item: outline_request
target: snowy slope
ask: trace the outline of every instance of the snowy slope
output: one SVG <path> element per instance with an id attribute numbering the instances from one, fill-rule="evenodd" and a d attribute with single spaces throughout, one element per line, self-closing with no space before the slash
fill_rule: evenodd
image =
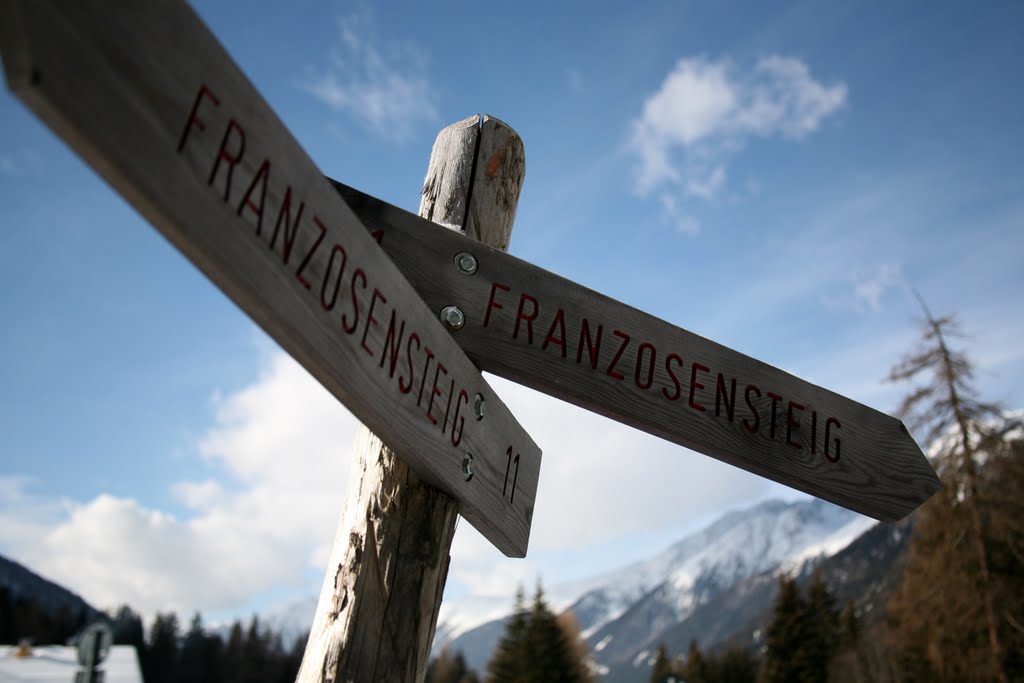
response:
<path id="1" fill-rule="evenodd" d="M 768 501 L 747 509 L 729 512 L 705 528 L 678 541 L 651 558 L 605 574 L 567 584 L 545 586 L 546 600 L 556 612 L 571 607 L 600 667 L 642 650 L 642 646 L 684 619 L 698 607 L 738 581 L 769 571 L 794 571 L 811 559 L 834 555 L 874 524 L 872 520 L 817 499 L 792 502 Z M 445 646 L 463 651 L 471 667 L 482 671 L 513 607 L 514 595 L 499 597 L 469 596 L 442 604 L 434 642 L 435 653 Z M 260 617 L 267 624 L 284 632 L 286 640 L 308 630 L 317 600 L 312 597 Z"/>
<path id="2" fill-rule="evenodd" d="M 730 512 L 702 530 L 675 543 L 653 557 L 586 582 L 575 598 L 567 597 L 565 588 L 555 587 L 548 592 L 553 608 L 571 607 L 600 667 L 637 651 L 664 630 L 681 621 L 697 607 L 738 581 L 770 570 L 788 570 L 814 558 L 836 553 L 875 522 L 818 499 L 793 502 L 769 501 L 744 510 Z M 447 645 L 464 651 L 469 665 L 481 670 L 502 631 L 490 619 L 507 615 L 511 604 L 511 595 L 502 613 L 499 605 L 490 605 L 490 612 L 471 599 L 462 602 L 470 609 L 460 610 L 459 603 L 442 610 L 434 649 Z"/>

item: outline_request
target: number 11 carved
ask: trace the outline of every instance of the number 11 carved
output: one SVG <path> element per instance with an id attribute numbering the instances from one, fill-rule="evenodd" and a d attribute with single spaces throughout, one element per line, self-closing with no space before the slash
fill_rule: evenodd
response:
<path id="1" fill-rule="evenodd" d="M 514 502 L 515 489 L 517 480 L 520 460 L 520 454 L 517 452 L 513 458 L 513 447 L 510 445 L 507 450 L 508 463 L 507 463 L 502 496 L 508 495 L 509 475 L 514 462 L 515 468 L 512 480 L 511 494 L 508 500 L 510 504 Z"/>

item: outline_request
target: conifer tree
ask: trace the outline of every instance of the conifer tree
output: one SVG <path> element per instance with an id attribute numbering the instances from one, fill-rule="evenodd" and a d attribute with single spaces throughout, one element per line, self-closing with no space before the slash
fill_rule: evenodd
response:
<path id="1" fill-rule="evenodd" d="M 462 652 L 450 653 L 447 649 L 443 649 L 439 655 L 430 662 L 426 671 L 425 683 L 479 683 L 479 678 L 467 665 Z"/>
<path id="2" fill-rule="evenodd" d="M 836 649 L 838 613 L 835 607 L 835 599 L 828 590 L 819 571 L 815 571 L 808 588 L 802 627 L 804 634 L 803 640 L 797 654 L 798 664 L 803 676 L 802 680 L 807 682 L 824 683 L 827 679 L 829 663 Z"/>
<path id="3" fill-rule="evenodd" d="M 205 679 L 204 674 L 204 652 L 206 644 L 206 639 L 200 614 L 196 612 L 191 621 L 190 627 L 182 643 L 180 657 L 180 681 L 193 681 L 197 683 L 203 683 Z"/>
<path id="4" fill-rule="evenodd" d="M 1007 646 L 1014 641 L 1013 623 L 1021 608 L 1009 608 L 1001 598 L 1014 583 L 1012 576 L 994 566 L 996 547 L 1013 547 L 1010 537 L 996 538 L 995 519 L 1005 515 L 1008 501 L 998 504 L 1000 485 L 987 485 L 989 471 L 1000 452 L 1011 462 L 1013 449 L 1006 446 L 1009 423 L 1000 419 L 998 406 L 979 401 L 972 385 L 972 366 L 964 353 L 951 348 L 948 340 L 960 335 L 954 317 L 934 318 L 922 300 L 925 316 L 922 346 L 895 367 L 889 375 L 892 381 L 916 381 L 923 376 L 928 379 L 905 398 L 900 411 L 915 429 L 922 430 L 932 447 L 932 461 L 945 487 L 919 510 L 903 582 L 889 602 L 893 641 L 902 651 L 904 673 L 908 680 L 980 680 L 1010 683 L 1010 669 L 1020 652 Z"/>
<path id="5" fill-rule="evenodd" d="M 544 601 L 542 588 L 538 585 L 530 615 L 527 641 L 530 660 L 528 680 L 538 683 L 584 683 L 589 680 L 584 663 L 578 660 L 574 655 L 574 650 L 568 635 L 559 623 L 557 618 Z"/>
<path id="6" fill-rule="evenodd" d="M 487 683 L 521 683 L 526 680 L 529 654 L 527 648 L 528 613 L 525 604 L 524 592 L 521 586 L 517 589 L 514 611 L 506 625 L 505 632 L 487 666 Z"/>
<path id="7" fill-rule="evenodd" d="M 146 683 L 176 683 L 178 678 L 178 665 L 179 661 L 178 642 L 178 625 L 177 616 L 173 613 L 156 615 L 151 631 L 145 659 L 143 660 L 144 676 Z"/>
<path id="8" fill-rule="evenodd" d="M 756 661 L 747 650 L 740 648 L 733 648 L 726 651 L 717 657 L 709 658 L 707 665 L 707 683 L 754 683 L 757 679 L 758 669 Z"/>
<path id="9" fill-rule="evenodd" d="M 583 646 L 576 642 L 578 636 L 570 619 L 559 620 L 548 607 L 544 599 L 542 590 L 539 585 L 530 610 L 525 607 L 522 589 L 517 590 L 515 611 L 506 626 L 506 631 L 488 665 L 487 683 L 591 683 L 591 677 L 586 665 Z"/>
<path id="10" fill-rule="evenodd" d="M 571 611 L 567 609 L 557 616 L 556 620 L 566 644 L 568 660 L 567 664 L 572 672 L 572 678 L 580 683 L 590 683 L 595 679 L 588 664 L 588 656 L 589 652 L 586 644 L 580 633 L 579 625 Z"/>
<path id="11" fill-rule="evenodd" d="M 135 647 L 139 657 L 142 657 L 145 644 L 144 639 L 144 630 L 142 620 L 139 614 L 135 613 L 128 605 L 122 605 L 112 619 L 112 628 L 115 644 L 122 645 L 130 645 Z"/>
<path id="12" fill-rule="evenodd" d="M 256 683 L 261 680 L 263 675 L 266 671 L 271 660 L 270 636 L 261 627 L 257 615 L 252 615 L 243 648 L 244 658 L 241 680 L 245 683 Z"/>
<path id="13" fill-rule="evenodd" d="M 800 650 L 806 638 L 804 619 L 807 612 L 806 604 L 799 592 L 795 580 L 780 576 L 778 594 L 774 603 L 772 619 L 766 630 L 765 654 L 759 675 L 759 683 L 792 683 L 804 680 Z"/>
<path id="14" fill-rule="evenodd" d="M 709 683 L 709 668 L 704 656 L 700 650 L 696 640 L 692 639 L 690 643 L 685 663 L 682 672 L 684 680 L 688 683 Z"/>
<path id="15" fill-rule="evenodd" d="M 657 648 L 655 659 L 652 668 L 652 672 L 650 678 L 650 683 L 662 683 L 668 675 L 673 672 L 672 662 L 668 655 L 665 645 L 661 642 Z"/>
<path id="16" fill-rule="evenodd" d="M 838 627 L 837 646 L 838 650 L 843 651 L 849 650 L 855 647 L 859 641 L 861 628 L 854 603 L 851 599 L 848 599 L 840 616 Z"/>
<path id="17" fill-rule="evenodd" d="M 243 682 L 247 670 L 245 650 L 245 637 L 241 622 L 237 619 L 232 625 L 224 651 L 224 678 L 230 683 Z"/>

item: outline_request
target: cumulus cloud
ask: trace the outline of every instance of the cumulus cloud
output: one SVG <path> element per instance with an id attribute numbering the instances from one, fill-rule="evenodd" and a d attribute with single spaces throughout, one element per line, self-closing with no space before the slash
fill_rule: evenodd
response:
<path id="1" fill-rule="evenodd" d="M 131 499 L 102 494 L 85 503 L 57 503 L 29 495 L 24 481 L 0 480 L 0 544 L 14 556 L 45 575 L 75 589 L 99 606 L 114 606 L 125 602 L 149 615 L 158 610 L 242 611 L 255 599 L 285 585 L 304 592 L 319 583 L 319 574 L 341 510 L 357 420 L 287 355 L 279 353 L 269 358 L 259 379 L 239 392 L 214 399 L 214 423 L 196 446 L 211 476 L 169 483 L 170 491 L 191 513 L 181 518 Z"/>
<path id="2" fill-rule="evenodd" d="M 332 109 L 345 112 L 382 137 L 395 140 L 406 140 L 418 125 L 437 122 L 438 116 L 436 108 L 437 95 L 427 76 L 425 57 L 411 44 L 400 45 L 379 40 L 370 14 L 349 16 L 339 23 L 340 39 L 330 55 L 328 65 L 304 85 L 307 90 Z"/>
<path id="3" fill-rule="evenodd" d="M 778 56 L 760 58 L 750 73 L 742 73 L 728 60 L 713 61 L 703 56 L 680 59 L 656 92 L 646 99 L 641 115 L 631 123 L 630 148 L 637 158 L 635 181 L 637 191 L 642 195 L 665 185 L 680 187 L 684 194 L 707 199 L 718 193 L 725 184 L 727 161 L 752 137 L 801 138 L 815 131 L 824 119 L 843 106 L 847 98 L 847 86 L 842 83 L 827 85 L 813 79 L 807 65 L 798 59 Z"/>
<path id="4" fill-rule="evenodd" d="M 105 607 L 127 602 L 148 615 L 160 610 L 244 613 L 255 600 L 285 586 L 310 594 L 317 592 L 342 505 L 357 423 L 346 410 L 285 353 L 271 355 L 261 376 L 248 387 L 214 400 L 214 425 L 200 438 L 196 449 L 208 466 L 202 477 L 169 483 L 169 489 L 188 509 L 181 517 L 131 499 L 102 494 L 84 503 L 48 502 L 26 496 L 24 482 L 0 479 L 0 544 L 30 566 Z M 764 494 L 767 481 L 507 381 L 488 378 L 544 452 L 528 560 L 508 560 L 463 520 L 456 535 L 449 583 L 455 592 L 509 597 L 516 586 L 542 574 L 546 580 L 560 580 L 559 557 L 634 536 L 676 530 L 697 519 Z"/>

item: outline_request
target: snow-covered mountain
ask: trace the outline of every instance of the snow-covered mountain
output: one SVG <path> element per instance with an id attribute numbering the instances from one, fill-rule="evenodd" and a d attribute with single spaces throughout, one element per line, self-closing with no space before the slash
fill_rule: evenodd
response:
<path id="1" fill-rule="evenodd" d="M 605 673 L 635 659 L 644 660 L 663 636 L 712 600 L 739 599 L 751 586 L 772 585 L 771 576 L 782 571 L 797 573 L 807 564 L 838 553 L 875 524 L 873 520 L 814 498 L 797 502 L 767 501 L 750 508 L 728 512 L 707 527 L 680 540 L 653 557 L 598 576 L 566 584 L 545 586 L 545 598 L 555 611 L 571 608 L 591 651 L 597 671 Z M 444 647 L 462 651 L 470 667 L 482 672 L 504 630 L 504 623 L 512 608 L 513 595 L 497 597 L 469 596 L 442 604 L 434 642 L 435 653 Z M 316 606 L 315 596 L 261 616 L 263 623 L 283 632 L 286 642 L 308 630 Z"/>
<path id="2" fill-rule="evenodd" d="M 599 671 L 607 671 L 611 664 L 643 653 L 663 632 L 686 619 L 698 607 L 743 579 L 769 572 L 797 570 L 804 562 L 836 553 L 873 525 L 874 521 L 817 499 L 794 502 L 768 501 L 748 509 L 730 512 L 704 529 L 677 542 L 652 558 L 572 587 L 553 587 L 547 595 L 554 608 L 570 607 L 590 647 Z M 482 671 L 502 631 L 503 619 L 497 605 L 489 615 L 479 601 L 466 600 L 469 612 L 460 612 L 458 603 L 441 612 L 434 648 L 446 646 L 463 652 L 470 666 Z M 472 627 L 472 622 L 489 616 L 493 619 Z M 574 599 L 567 595 L 576 589 Z"/>

